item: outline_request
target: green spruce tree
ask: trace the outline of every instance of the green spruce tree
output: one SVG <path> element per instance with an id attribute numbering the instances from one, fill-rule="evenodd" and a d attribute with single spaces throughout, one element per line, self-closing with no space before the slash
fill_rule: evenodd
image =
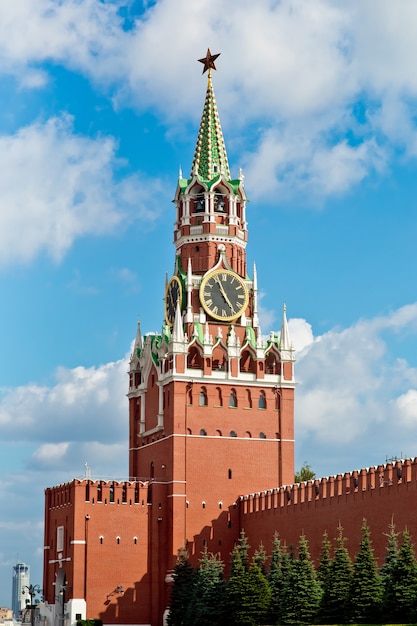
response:
<path id="1" fill-rule="evenodd" d="M 247 576 L 247 567 L 248 551 L 249 547 L 247 541 L 244 531 L 242 531 L 240 538 L 232 552 L 231 556 L 230 573 L 229 577 L 226 583 L 225 594 L 224 596 L 225 600 L 224 606 L 227 611 L 230 625 L 233 626 L 241 624 L 249 624 L 252 622 L 244 621 L 248 619 L 246 612 L 246 599 L 248 591 Z"/>
<path id="2" fill-rule="evenodd" d="M 253 560 L 258 565 L 262 572 L 265 577 L 266 574 L 266 562 L 267 558 L 265 549 L 262 543 L 261 543 L 259 547 L 255 552 Z"/>
<path id="3" fill-rule="evenodd" d="M 324 585 L 329 575 L 332 561 L 331 556 L 331 543 L 328 537 L 327 530 L 323 534 L 322 545 L 320 554 L 320 558 L 319 565 L 317 569 L 317 577 L 321 584 Z"/>
<path id="4" fill-rule="evenodd" d="M 224 565 L 218 555 L 208 554 L 207 549 L 205 548 L 195 575 L 192 600 L 188 607 L 186 619 L 186 623 L 192 626 L 196 624 L 200 626 L 217 626 L 222 623 L 223 619 L 224 594 L 225 584 L 223 576 Z"/>
<path id="5" fill-rule="evenodd" d="M 282 594 L 285 581 L 283 573 L 284 549 L 282 548 L 278 533 L 275 533 L 273 541 L 273 551 L 271 557 L 271 563 L 268 578 L 268 582 L 271 593 L 271 598 L 268 622 L 271 624 L 277 624 L 281 621 L 282 605 Z"/>
<path id="6" fill-rule="evenodd" d="M 250 606 L 248 608 L 253 620 L 251 623 L 255 625 L 267 623 L 265 621 L 269 613 L 271 598 L 271 593 L 267 579 L 258 562 L 254 559 L 250 566 L 249 570 L 247 574 L 248 579 L 249 597 Z"/>
<path id="7" fill-rule="evenodd" d="M 227 613 L 227 624 L 231 626 L 245 625 L 250 626 L 256 626 L 262 622 L 268 613 L 270 598 L 270 590 L 266 579 L 254 556 L 252 563 L 248 567 L 248 556 L 249 546 L 245 535 L 242 531 L 239 541 L 232 553 L 230 575 L 225 587 L 225 605 Z"/>
<path id="8" fill-rule="evenodd" d="M 383 612 L 385 619 L 394 619 L 395 611 L 395 595 L 394 584 L 397 562 L 399 553 L 398 544 L 398 534 L 395 530 L 395 525 L 393 519 L 389 525 L 389 531 L 387 534 L 388 539 L 385 560 L 380 572 L 384 592 L 383 599 Z"/>
<path id="9" fill-rule="evenodd" d="M 357 623 L 378 623 L 381 617 L 383 594 L 383 587 L 374 556 L 370 535 L 370 531 L 365 518 L 363 519 L 362 526 L 362 537 L 359 550 L 356 557 L 353 569 L 353 575 L 350 588 L 351 619 Z"/>
<path id="10" fill-rule="evenodd" d="M 334 555 L 331 564 L 327 583 L 324 587 L 321 605 L 321 618 L 324 623 L 347 623 L 349 614 L 349 597 L 352 575 L 352 564 L 347 550 L 345 544 L 346 540 L 343 534 L 343 527 L 339 524 Z"/>
<path id="11" fill-rule="evenodd" d="M 283 612 L 282 621 L 287 624 L 313 624 L 317 617 L 320 605 L 322 592 L 320 584 L 317 579 L 315 569 L 310 556 L 307 540 L 305 536 L 301 536 L 299 541 L 298 556 L 293 565 L 288 582 L 284 587 L 283 598 Z"/>
<path id="12" fill-rule="evenodd" d="M 322 599 L 319 613 L 321 622 L 326 622 L 325 615 L 326 617 L 326 598 L 328 594 L 328 589 L 331 583 L 331 578 L 330 580 L 332 566 L 331 549 L 331 543 L 328 537 L 327 531 L 325 531 L 323 535 L 319 565 L 317 569 L 317 578 L 321 586 L 322 592 Z"/>
<path id="13" fill-rule="evenodd" d="M 181 548 L 178 552 L 177 562 L 173 571 L 173 581 L 171 589 L 168 620 L 168 626 L 182 626 L 186 623 L 185 619 L 190 605 L 192 601 L 194 592 L 195 572 L 189 562 L 188 553 L 186 548 Z"/>
<path id="14" fill-rule="evenodd" d="M 392 613 L 394 621 L 400 621 L 403 623 L 409 623 L 415 621 L 417 617 L 416 613 L 417 599 L 417 565 L 409 532 L 405 530 L 402 535 L 402 543 L 393 569 L 392 584 Z"/>

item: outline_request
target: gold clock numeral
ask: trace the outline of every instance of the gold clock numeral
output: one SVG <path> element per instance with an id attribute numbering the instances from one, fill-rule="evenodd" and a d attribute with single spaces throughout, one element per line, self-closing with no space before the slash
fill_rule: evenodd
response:
<path id="1" fill-rule="evenodd" d="M 219 310 L 217 306 L 214 306 L 212 310 L 212 312 L 216 315 L 217 315 Z"/>

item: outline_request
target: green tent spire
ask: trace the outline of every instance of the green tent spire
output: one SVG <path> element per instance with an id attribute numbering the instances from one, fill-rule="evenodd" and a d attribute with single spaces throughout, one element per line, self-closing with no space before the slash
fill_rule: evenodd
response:
<path id="1" fill-rule="evenodd" d="M 197 142 L 192 168 L 191 176 L 197 174 L 199 178 L 206 181 L 210 181 L 221 175 L 227 180 L 230 180 L 230 174 L 226 150 L 211 78 L 211 66 L 215 69 L 214 64 L 208 67 L 208 82 L 205 103 L 199 130 Z"/>

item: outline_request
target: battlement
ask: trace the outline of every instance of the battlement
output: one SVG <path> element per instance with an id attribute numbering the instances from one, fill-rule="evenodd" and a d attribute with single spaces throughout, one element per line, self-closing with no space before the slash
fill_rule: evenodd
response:
<path id="1" fill-rule="evenodd" d="M 295 505 L 322 499 L 336 498 L 342 496 L 348 496 L 356 493 L 408 483 L 417 481 L 417 457 L 410 459 L 399 460 L 380 465 L 335 475 L 284 486 L 247 495 L 240 497 L 243 515 L 264 510 Z"/>
<path id="2" fill-rule="evenodd" d="M 147 480 L 126 481 L 110 480 L 72 479 L 72 481 L 45 489 L 45 493 L 47 508 L 52 509 L 73 504 L 75 500 L 76 494 L 80 490 L 84 490 L 83 497 L 83 501 L 100 504 L 110 504 L 114 503 L 119 504 L 139 504 L 146 495 L 148 484 Z"/>
<path id="3" fill-rule="evenodd" d="M 413 504 L 417 496 L 417 458 L 411 458 L 317 479 L 241 496 L 239 500 L 241 524 L 250 540 L 252 546 L 270 544 L 275 533 L 289 546 L 296 546 L 301 535 L 305 535 L 309 542 L 311 555 L 318 563 L 324 531 L 331 538 L 336 536 L 339 528 L 343 528 L 344 535 L 348 540 L 347 546 L 353 558 L 361 538 L 361 519 L 366 518 L 370 527 L 375 554 L 382 565 L 386 548 L 386 535 L 392 523 L 399 533 L 406 528 L 417 529 L 417 512 Z"/>

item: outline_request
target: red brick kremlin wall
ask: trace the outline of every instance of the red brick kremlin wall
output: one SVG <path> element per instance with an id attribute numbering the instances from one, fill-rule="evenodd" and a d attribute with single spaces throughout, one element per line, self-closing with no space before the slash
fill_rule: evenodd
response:
<path id="1" fill-rule="evenodd" d="M 312 557 L 318 562 L 324 530 L 332 541 L 337 535 L 337 529 L 340 524 L 343 528 L 343 534 L 348 540 L 346 544 L 352 558 L 357 554 L 361 537 L 361 525 L 364 517 L 370 527 L 373 546 L 380 566 L 384 561 L 389 525 L 393 520 L 397 532 L 401 532 L 406 528 L 410 531 L 412 539 L 417 543 L 417 457 L 370 468 L 261 492 L 239 498 L 240 524 L 254 550 L 262 542 L 268 554 L 271 553 L 274 531 L 278 532 L 282 542 L 296 550 L 301 533 L 308 539 Z"/>

